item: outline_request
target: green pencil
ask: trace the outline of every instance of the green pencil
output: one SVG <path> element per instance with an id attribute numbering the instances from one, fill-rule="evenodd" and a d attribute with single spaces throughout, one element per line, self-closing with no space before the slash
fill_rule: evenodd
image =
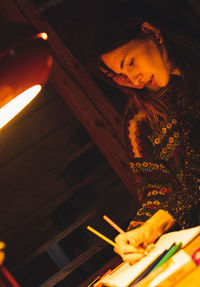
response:
<path id="1" fill-rule="evenodd" d="M 170 257 L 172 257 L 173 254 L 181 247 L 182 243 L 180 243 L 177 245 L 172 246 L 169 250 L 157 264 L 151 271 L 151 272 L 159 267 L 167 261 L 168 261 Z"/>

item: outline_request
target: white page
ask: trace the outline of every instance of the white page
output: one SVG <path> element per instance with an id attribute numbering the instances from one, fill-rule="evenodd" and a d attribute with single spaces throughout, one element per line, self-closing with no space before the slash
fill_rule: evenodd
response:
<path id="1" fill-rule="evenodd" d="M 200 226 L 184 230 L 172 232 L 162 235 L 158 241 L 156 242 L 155 247 L 149 254 L 149 255 L 141 259 L 140 261 L 133 265 L 129 265 L 127 262 L 122 264 L 120 268 L 119 268 L 114 272 L 102 279 L 102 283 L 106 284 L 107 286 L 120 287 L 125 287 L 137 277 L 142 271 L 146 269 L 147 266 L 153 262 L 156 258 L 158 256 L 166 249 L 168 249 L 173 243 L 177 244 L 181 242 L 183 247 L 186 245 L 194 238 L 200 233 Z"/>

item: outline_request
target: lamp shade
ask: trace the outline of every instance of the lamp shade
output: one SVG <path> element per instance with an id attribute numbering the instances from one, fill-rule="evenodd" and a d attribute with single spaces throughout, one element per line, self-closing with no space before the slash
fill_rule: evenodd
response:
<path id="1" fill-rule="evenodd" d="M 3 47 L 0 47 L 0 128 L 2 128 L 5 124 L 25 107 L 39 92 L 48 79 L 52 65 L 52 57 L 46 42 L 47 34 L 43 33 L 36 33 L 29 30 L 25 24 L 20 24 L 18 29 L 12 25 L 8 25 L 7 33 L 3 32 L 6 43 L 3 44 Z"/>

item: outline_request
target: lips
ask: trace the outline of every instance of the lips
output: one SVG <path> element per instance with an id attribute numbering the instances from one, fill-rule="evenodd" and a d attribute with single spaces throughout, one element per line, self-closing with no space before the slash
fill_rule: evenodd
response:
<path id="1" fill-rule="evenodd" d="M 148 84 L 152 85 L 153 81 L 153 75 L 152 75 L 148 83 Z"/>
<path id="2" fill-rule="evenodd" d="M 150 79 L 146 84 L 145 86 L 148 88 L 151 88 L 154 84 L 154 76 L 152 75 Z"/>

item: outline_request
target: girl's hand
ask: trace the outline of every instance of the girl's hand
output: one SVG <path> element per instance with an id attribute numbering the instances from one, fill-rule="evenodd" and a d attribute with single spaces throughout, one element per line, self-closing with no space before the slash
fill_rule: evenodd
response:
<path id="1" fill-rule="evenodd" d="M 120 255 L 124 261 L 126 261 L 132 264 L 144 257 L 146 254 L 146 250 L 150 251 L 150 245 L 152 249 L 151 243 L 154 243 L 156 239 L 160 237 L 160 235 L 170 228 L 174 224 L 174 220 L 172 216 L 167 212 L 163 210 L 159 210 L 148 220 L 141 226 L 133 230 L 129 231 L 124 234 L 119 234 L 115 239 L 116 245 L 114 251 Z"/>
<path id="2" fill-rule="evenodd" d="M 119 234 L 115 239 L 116 245 L 114 249 L 114 251 L 120 255 L 124 261 L 126 261 L 132 264 L 144 257 L 147 253 L 146 252 L 146 245 L 150 245 L 149 244 L 154 242 L 159 236 L 159 232 L 154 232 L 148 224 L 144 224 L 144 225 L 133 230 L 129 231 L 124 234 Z"/>

